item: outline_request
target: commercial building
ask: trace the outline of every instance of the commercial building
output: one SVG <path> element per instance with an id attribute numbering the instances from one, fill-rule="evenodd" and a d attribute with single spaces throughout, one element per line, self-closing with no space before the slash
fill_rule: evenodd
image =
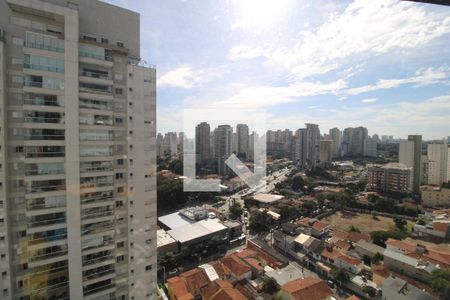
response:
<path id="1" fill-rule="evenodd" d="M 410 181 L 412 169 L 405 166 L 406 165 L 395 163 L 389 163 L 385 165 L 378 165 L 376 164 L 368 165 L 368 183 L 367 188 L 370 190 L 384 192 L 398 192 L 403 193 L 411 191 Z"/>
<path id="2" fill-rule="evenodd" d="M 196 163 L 199 164 L 203 164 L 207 162 L 210 158 L 211 157 L 210 152 L 210 138 L 211 132 L 209 123 L 203 122 L 196 126 L 195 139 Z"/>
<path id="3" fill-rule="evenodd" d="M 155 157 L 156 91 L 156 70 L 152 67 L 144 67 L 140 57 L 140 15 L 99 1 L 87 0 L 58 1 L 54 0 L 0 0 L 0 58 L 1 181 L 0 271 L 0 299 L 103 299 L 154 299 L 156 295 L 156 176 Z"/>
<path id="4" fill-rule="evenodd" d="M 445 188 L 433 186 L 422 186 L 421 189 L 421 197 L 422 203 L 424 206 L 433 207 L 450 207 L 450 190 L 449 188 Z"/>

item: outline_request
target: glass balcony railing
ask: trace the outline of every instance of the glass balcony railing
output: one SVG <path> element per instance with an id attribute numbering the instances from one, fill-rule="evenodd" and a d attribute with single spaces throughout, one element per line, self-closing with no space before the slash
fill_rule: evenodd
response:
<path id="1" fill-rule="evenodd" d="M 81 57 L 85 57 L 99 60 L 110 61 L 112 62 L 113 60 L 112 56 L 106 55 L 97 54 L 84 51 L 79 51 L 79 56 Z"/>
<path id="2" fill-rule="evenodd" d="M 28 261 L 31 262 L 39 261 L 48 259 L 65 255 L 67 255 L 68 251 L 67 250 L 63 250 L 61 251 L 57 251 L 49 253 L 38 255 L 29 255 L 28 257 Z"/>
<path id="3" fill-rule="evenodd" d="M 55 52 L 64 53 L 64 48 L 63 44 L 59 45 L 60 46 L 53 45 L 49 45 L 42 43 L 24 42 L 24 46 L 30 48 L 38 49 L 43 50 L 51 51 Z"/>
<path id="4" fill-rule="evenodd" d="M 26 158 L 40 158 L 57 157 L 64 157 L 66 153 L 62 152 L 26 152 L 25 155 Z"/>
<path id="5" fill-rule="evenodd" d="M 51 219 L 41 221 L 27 222 L 27 228 L 32 228 L 44 226 L 60 224 L 60 223 L 64 223 L 66 222 L 66 218 L 64 217 L 61 218 Z"/>
<path id="6" fill-rule="evenodd" d="M 24 81 L 24 85 L 29 87 L 42 88 L 56 90 L 64 90 L 64 85 L 62 84 L 53 83 L 49 83 L 37 81 Z"/>
<path id="7" fill-rule="evenodd" d="M 91 288 L 90 286 L 83 288 L 83 295 L 86 296 L 101 292 L 102 291 L 114 288 L 115 286 L 115 284 L 113 283 L 109 283 L 111 284 L 96 286 Z"/>
<path id="8" fill-rule="evenodd" d="M 45 192 L 60 191 L 64 191 L 66 188 L 65 184 L 63 185 L 57 185 L 39 186 L 35 186 L 27 187 L 26 192 L 29 193 L 40 193 Z"/>
<path id="9" fill-rule="evenodd" d="M 41 71 L 52 72 L 60 73 L 64 73 L 64 68 L 57 67 L 53 66 L 37 65 L 36 64 L 24 63 L 23 66 L 25 69 L 29 69 Z"/>
<path id="10" fill-rule="evenodd" d="M 27 123 L 45 123 L 60 124 L 64 124 L 64 118 L 62 117 L 30 117 L 26 116 L 25 118 L 24 116 L 24 122 Z"/>
<path id="11" fill-rule="evenodd" d="M 58 101 L 58 100 L 56 97 L 52 98 L 42 98 L 37 97 L 33 98 L 26 98 L 23 100 L 24 105 L 29 105 L 48 106 L 64 106 L 64 104 L 62 101 Z"/>

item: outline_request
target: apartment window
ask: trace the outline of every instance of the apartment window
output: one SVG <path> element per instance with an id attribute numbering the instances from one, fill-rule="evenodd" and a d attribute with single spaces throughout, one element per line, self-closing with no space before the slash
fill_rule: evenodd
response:
<path id="1" fill-rule="evenodd" d="M 129 91 L 132 92 L 134 90 L 131 88 L 129 88 Z"/>
<path id="2" fill-rule="evenodd" d="M 123 179 L 123 173 L 116 173 L 116 180 Z"/>
<path id="3" fill-rule="evenodd" d="M 133 76 L 133 74 L 131 73 L 129 73 L 129 78 L 132 78 Z"/>
<path id="4" fill-rule="evenodd" d="M 123 119 L 118 117 L 115 118 L 115 123 L 118 124 L 122 124 L 123 123 Z"/>
<path id="5" fill-rule="evenodd" d="M 107 38 L 101 38 L 101 43 L 108 44 L 109 42 Z"/>
<path id="6" fill-rule="evenodd" d="M 123 193 L 124 192 L 124 188 L 122 187 L 118 187 L 117 189 L 117 193 Z"/>
<path id="7" fill-rule="evenodd" d="M 121 262 L 125 260 L 125 259 L 124 255 L 119 255 L 121 256 L 116 257 L 116 262 Z"/>
<path id="8" fill-rule="evenodd" d="M 125 246 L 125 245 L 124 241 L 120 241 L 122 242 L 117 242 L 116 246 L 117 248 L 121 248 Z"/>
<path id="9" fill-rule="evenodd" d="M 149 271 L 152 270 L 152 266 L 151 265 L 147 265 L 146 267 L 145 265 L 145 271 Z"/>
<path id="10" fill-rule="evenodd" d="M 125 45 L 121 42 L 117 42 L 117 46 L 123 48 L 124 46 Z"/>
<path id="11" fill-rule="evenodd" d="M 23 146 L 16 146 L 15 148 L 15 152 L 18 153 L 23 153 L 24 149 Z"/>
<path id="12" fill-rule="evenodd" d="M 97 40 L 96 35 L 88 34 L 83 34 L 83 39 L 89 41 L 94 41 L 96 42 Z"/>

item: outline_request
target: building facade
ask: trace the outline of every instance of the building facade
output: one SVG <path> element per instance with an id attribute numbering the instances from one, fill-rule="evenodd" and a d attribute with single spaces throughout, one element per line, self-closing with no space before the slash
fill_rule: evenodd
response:
<path id="1" fill-rule="evenodd" d="M 249 130 L 248 125 L 244 124 L 237 124 L 236 128 L 237 140 L 237 154 L 241 157 L 247 157 L 249 153 Z"/>
<path id="2" fill-rule="evenodd" d="M 232 127 L 229 125 L 220 125 L 215 129 L 214 134 L 215 154 L 217 155 L 218 163 L 218 173 L 222 175 L 226 175 L 231 172 L 230 168 L 224 163 L 232 153 Z"/>
<path id="3" fill-rule="evenodd" d="M 333 128 L 329 130 L 329 135 L 331 140 L 333 141 L 332 146 L 332 154 L 333 158 L 337 158 L 341 156 L 341 150 L 342 136 L 342 132 L 337 128 Z"/>
<path id="4" fill-rule="evenodd" d="M 400 163 L 412 168 L 411 186 L 414 193 L 419 194 L 420 192 L 420 187 L 422 179 L 422 143 L 422 139 L 420 135 L 409 135 L 408 140 L 399 142 L 399 163 Z"/>
<path id="5" fill-rule="evenodd" d="M 410 183 L 411 173 L 411 169 L 402 164 L 390 163 L 386 165 L 376 165 L 376 164 L 368 166 L 368 183 L 367 188 L 370 190 L 384 192 L 398 192 L 403 193 L 410 192 L 411 188 Z"/>
<path id="6" fill-rule="evenodd" d="M 427 157 L 429 162 L 427 171 L 428 175 L 428 180 L 427 184 L 441 185 L 442 183 L 447 181 L 447 169 L 448 161 L 447 163 L 448 155 L 448 144 L 444 141 L 441 143 L 431 143 L 427 145 Z"/>
<path id="7" fill-rule="evenodd" d="M 0 43 L 1 172 L 2 187 L 0 191 L 2 223 L 0 227 L 0 271 L 3 275 L 0 281 L 0 299 L 151 299 L 156 297 L 156 156 L 155 139 L 156 109 L 156 71 L 154 67 L 144 67 L 140 59 L 139 14 L 98 1 L 84 0 L 63 1 L 51 0 L 0 0 L 0 24 L 2 35 Z"/>
<path id="8" fill-rule="evenodd" d="M 210 139 L 211 133 L 209 124 L 205 122 L 202 122 L 196 126 L 195 141 L 196 157 L 197 155 L 196 162 L 198 164 L 203 164 L 207 162 L 210 158 L 211 157 L 210 152 Z"/>

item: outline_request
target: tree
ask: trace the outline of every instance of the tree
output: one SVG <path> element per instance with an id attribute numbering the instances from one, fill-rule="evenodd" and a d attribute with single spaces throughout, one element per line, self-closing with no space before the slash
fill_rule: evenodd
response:
<path id="1" fill-rule="evenodd" d="M 336 268 L 332 270 L 331 274 L 334 280 L 338 282 L 339 284 L 340 285 L 344 284 L 350 280 L 349 274 L 344 271 L 344 270 L 337 268 Z"/>
<path id="2" fill-rule="evenodd" d="M 407 224 L 406 220 L 399 218 L 394 218 L 394 221 L 395 225 L 399 230 L 404 231 L 405 229 L 406 224 Z"/>
<path id="3" fill-rule="evenodd" d="M 297 191 L 299 190 L 303 190 L 305 185 L 305 182 L 302 176 L 300 175 L 295 175 L 292 180 L 292 186 L 291 186 L 293 190 Z"/>
<path id="4" fill-rule="evenodd" d="M 287 205 L 285 205 L 280 208 L 280 218 L 283 220 L 290 220 L 296 217 L 298 213 L 297 209 L 294 207 Z"/>
<path id="5" fill-rule="evenodd" d="M 450 300 L 450 268 L 444 268 L 433 271 L 430 282 L 433 290 L 439 297 L 440 299 L 445 300 Z"/>
<path id="6" fill-rule="evenodd" d="M 383 254 L 382 254 L 378 252 L 373 256 L 372 261 L 373 264 L 377 264 L 383 260 L 384 258 Z"/>
<path id="7" fill-rule="evenodd" d="M 276 280 L 270 277 L 264 279 L 262 287 L 263 291 L 269 294 L 274 294 L 278 292 L 279 288 L 277 283 Z"/>
<path id="8" fill-rule="evenodd" d="M 373 243 L 385 248 L 386 247 L 385 242 L 387 239 L 391 238 L 399 240 L 405 239 L 408 235 L 405 231 L 395 230 L 392 230 L 388 231 L 374 231 L 370 233 L 370 235 L 373 241 Z"/>
<path id="9" fill-rule="evenodd" d="M 263 232 L 268 231 L 270 225 L 272 221 L 272 217 L 265 212 L 256 211 L 251 214 L 249 222 L 249 228 L 256 233 L 260 233 Z"/>
<path id="10" fill-rule="evenodd" d="M 364 286 L 362 290 L 363 292 L 367 294 L 371 297 L 375 297 L 377 292 L 376 289 L 370 286 Z"/>
<path id="11" fill-rule="evenodd" d="M 174 269 L 176 266 L 176 258 L 175 254 L 171 252 L 167 252 L 162 260 L 161 259 L 160 265 L 166 267 L 164 268 L 168 271 Z"/>
<path id="12" fill-rule="evenodd" d="M 359 233 L 362 232 L 358 229 L 360 228 L 355 227 L 354 225 L 350 225 L 347 231 L 350 232 L 355 232 Z"/>
<path id="13" fill-rule="evenodd" d="M 424 221 L 421 217 L 416 223 L 419 225 L 423 225 L 422 226 L 426 225 L 425 219 Z"/>
<path id="14" fill-rule="evenodd" d="M 235 219 L 239 218 L 242 215 L 243 211 L 242 205 L 239 202 L 233 201 L 233 204 L 231 205 L 229 210 L 233 217 Z"/>

